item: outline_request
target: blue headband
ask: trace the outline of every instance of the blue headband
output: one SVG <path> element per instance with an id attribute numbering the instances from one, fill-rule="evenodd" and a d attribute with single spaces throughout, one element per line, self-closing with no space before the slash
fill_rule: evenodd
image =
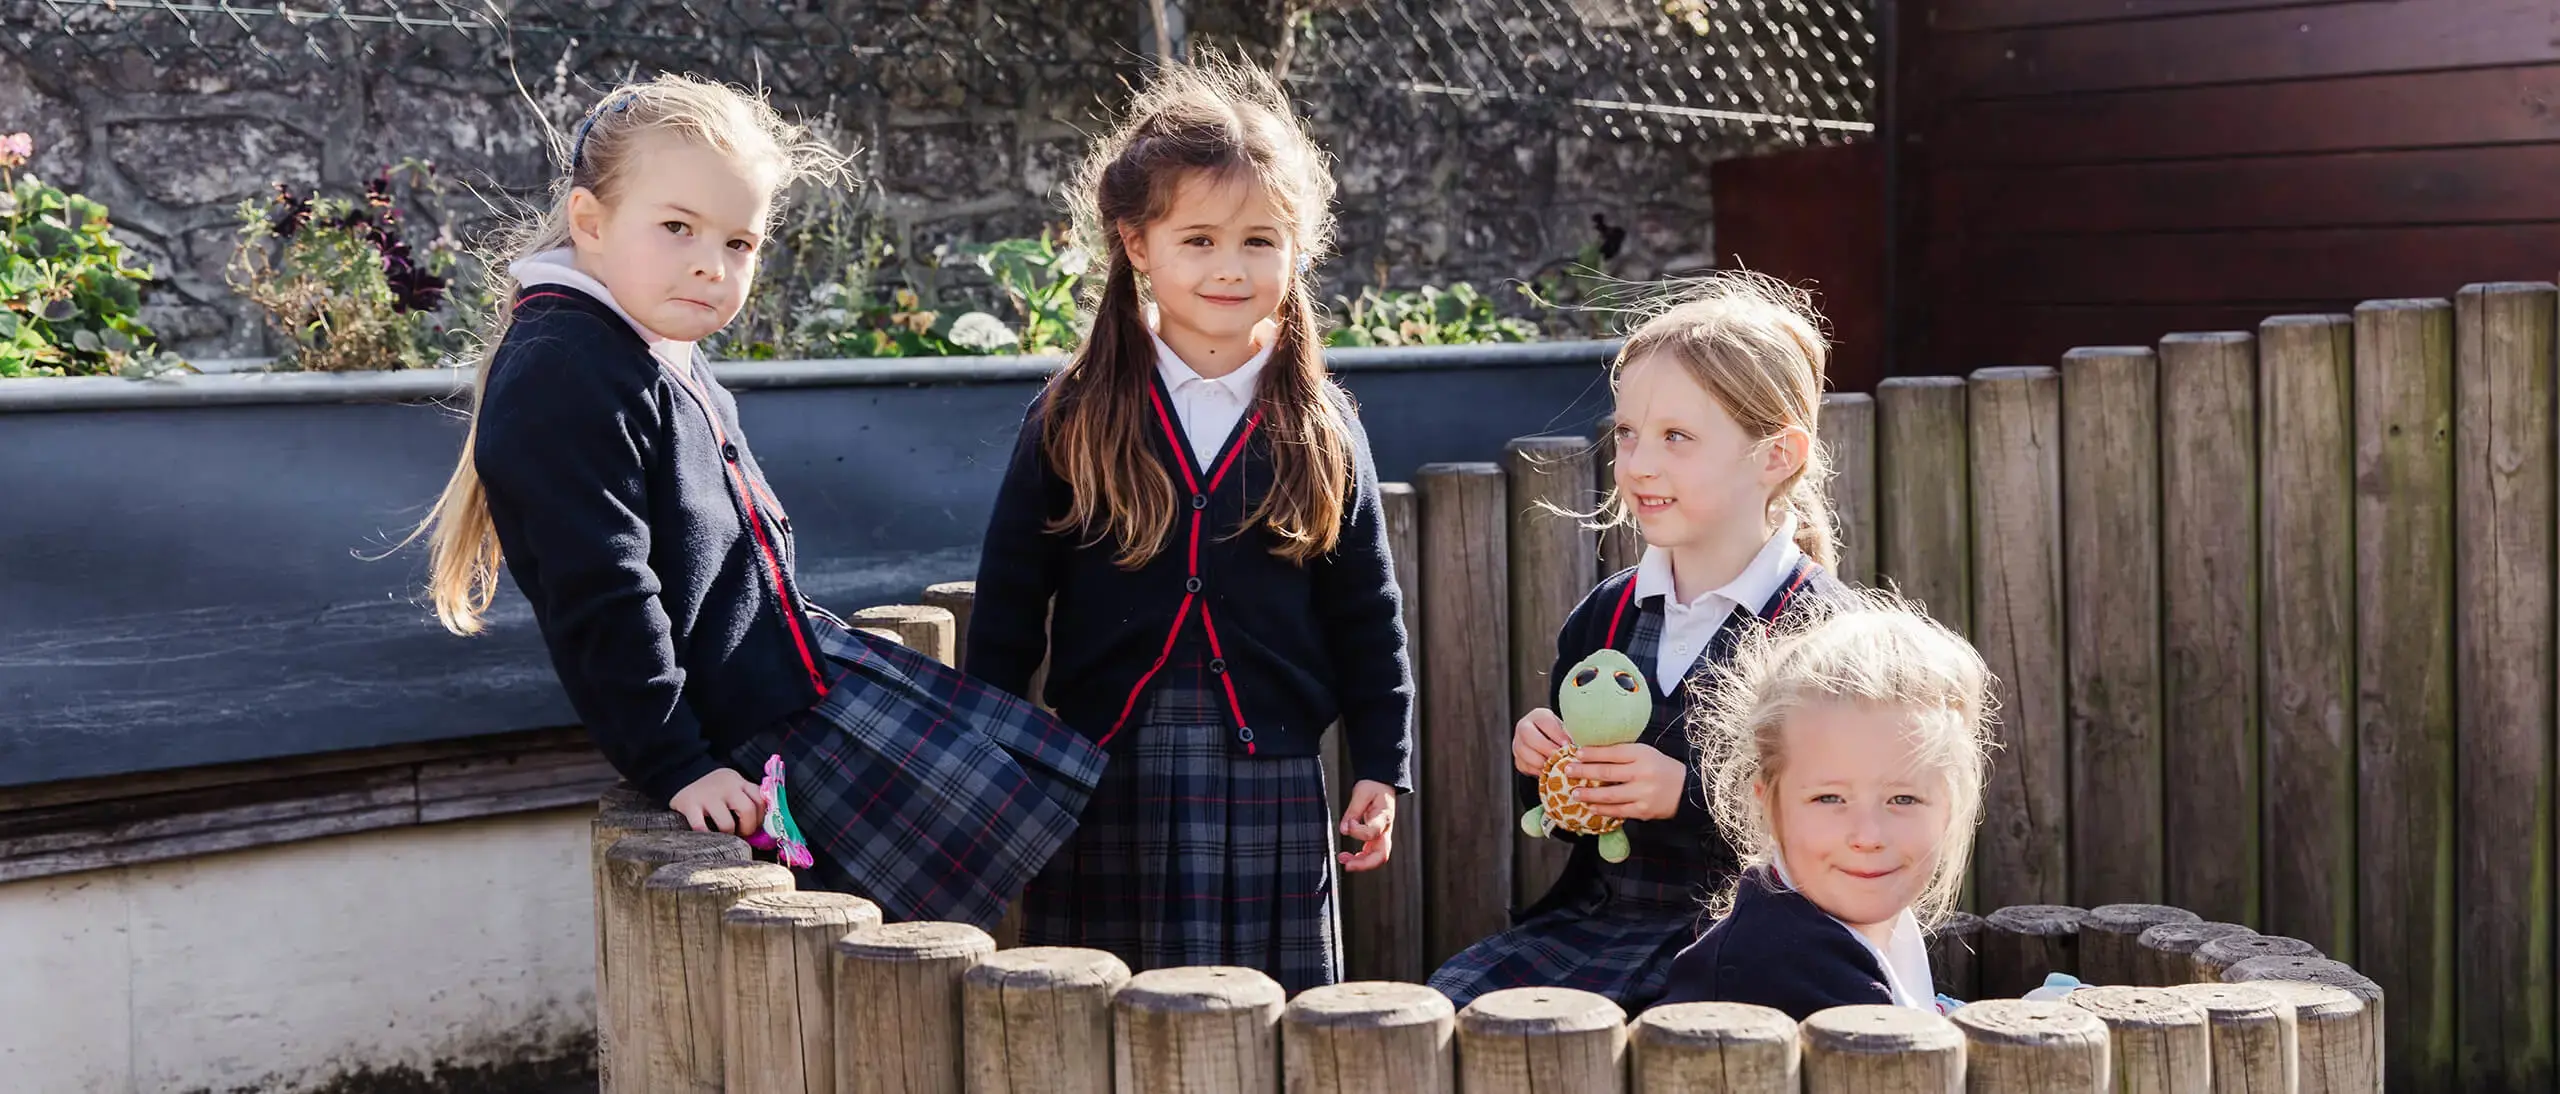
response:
<path id="1" fill-rule="evenodd" d="M 636 98 L 636 92 L 625 92 L 614 100 L 586 116 L 581 122 L 574 137 L 571 164 L 572 173 L 576 171 L 582 162 L 583 148 L 594 126 L 606 112 L 620 113 L 627 111 Z"/>

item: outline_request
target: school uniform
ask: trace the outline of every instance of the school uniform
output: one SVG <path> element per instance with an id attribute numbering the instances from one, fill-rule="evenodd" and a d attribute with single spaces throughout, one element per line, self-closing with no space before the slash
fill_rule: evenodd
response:
<path id="1" fill-rule="evenodd" d="M 566 693 L 603 753 L 635 785 L 660 803 L 722 765 L 757 780 L 769 755 L 783 756 L 789 803 L 817 861 L 802 885 L 862 894 L 892 918 L 995 924 L 1011 895 L 1068 835 L 1104 764 L 1100 750 L 1033 706 L 907 649 L 860 635 L 801 595 L 792 526 L 740 430 L 735 405 L 691 344 L 661 339 L 633 320 L 559 250 L 518 263 L 514 321 L 489 368 L 476 419 L 474 459 L 509 573 L 527 598 Z"/>
<path id="2" fill-rule="evenodd" d="M 1260 968 L 1293 992 L 1339 979 L 1332 827 L 1318 742 L 1338 718 L 1352 776 L 1410 791 L 1412 688 L 1374 465 L 1347 395 L 1327 385 L 1350 429 L 1354 466 L 1336 549 L 1304 565 L 1272 554 L 1279 541 L 1261 524 L 1246 525 L 1273 483 L 1273 445 L 1255 401 L 1261 357 L 1219 380 L 1202 379 L 1160 343 L 1146 393 L 1147 453 L 1163 465 L 1182 499 L 1162 550 L 1135 571 L 1117 566 L 1118 543 L 1047 529 L 1067 512 L 1072 492 L 1044 455 L 1038 406 L 1024 423 L 984 544 L 968 662 L 997 687 L 1024 689 L 1045 652 L 1050 661 L 1045 700 L 1111 756 L 1078 831 L 1023 893 L 1024 942 L 1106 949 L 1137 969 L 1218 964 Z"/>
<path id="3" fill-rule="evenodd" d="M 1913 913 L 1906 909 L 1897 916 L 1887 944 L 1882 946 L 1827 913 L 1794 889 L 1781 864 L 1747 871 L 1738 882 L 1733 910 L 1675 958 L 1663 1003 L 1736 1002 L 1772 1007 L 1799 1021 L 1835 1006 L 1872 1004 L 1938 1011 L 1923 934 Z"/>
<path id="4" fill-rule="evenodd" d="M 1542 899 L 1514 916 L 1514 926 L 1468 947 L 1441 966 L 1428 981 L 1462 1007 L 1487 991 L 1526 986 L 1564 986 L 1605 994 L 1633 1014 L 1660 997 L 1673 959 L 1696 935 L 1706 900 L 1737 869 L 1734 853 L 1714 827 L 1688 731 L 1694 688 L 1727 665 L 1744 628 L 1769 623 L 1819 598 L 1840 594 L 1838 581 L 1796 549 L 1791 518 L 1734 581 L 1682 604 L 1672 586 L 1667 555 L 1649 548 L 1639 566 L 1606 579 L 1575 608 L 1560 631 L 1550 693 L 1571 667 L 1602 647 L 1619 649 L 1644 670 L 1656 689 L 1651 717 L 1640 741 L 1683 763 L 1688 774 L 1673 818 L 1625 822 L 1631 853 L 1622 863 L 1604 861 L 1593 838 L 1555 833 L 1574 844 L 1562 876 Z M 1523 776 L 1515 781 L 1522 809 L 1537 803 L 1536 778 Z"/>

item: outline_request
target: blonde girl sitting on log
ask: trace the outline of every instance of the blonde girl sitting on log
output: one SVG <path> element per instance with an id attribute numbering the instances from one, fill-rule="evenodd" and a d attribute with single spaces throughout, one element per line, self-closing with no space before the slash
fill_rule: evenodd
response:
<path id="1" fill-rule="evenodd" d="M 1798 1020 L 1841 1004 L 1886 1004 L 1942 1011 L 1956 1004 L 1934 994 L 1923 930 L 1946 915 L 1958 892 L 1980 810 L 1990 736 L 1991 677 L 1978 653 L 1963 639 L 1892 593 L 1861 592 L 1809 612 L 1804 624 L 1750 637 L 1738 648 L 1731 671 L 1714 681 L 1694 730 L 1717 824 L 1736 850 L 1744 868 L 1719 904 L 1720 920 L 1674 961 L 1666 1002 L 1729 1001 L 1774 1007 Z"/>

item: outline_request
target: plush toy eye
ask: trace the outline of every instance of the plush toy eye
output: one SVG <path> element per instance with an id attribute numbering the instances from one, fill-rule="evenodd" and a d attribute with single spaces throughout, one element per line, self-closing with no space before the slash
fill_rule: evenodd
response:
<path id="1" fill-rule="evenodd" d="M 1584 668 L 1574 675 L 1573 682 L 1574 686 L 1579 687 L 1589 686 L 1597 677 L 1599 671 L 1595 668 Z"/>
<path id="2" fill-rule="evenodd" d="M 1622 671 L 1614 674 L 1614 680 L 1621 689 L 1630 693 L 1636 692 L 1638 688 L 1637 682 L 1631 674 Z"/>

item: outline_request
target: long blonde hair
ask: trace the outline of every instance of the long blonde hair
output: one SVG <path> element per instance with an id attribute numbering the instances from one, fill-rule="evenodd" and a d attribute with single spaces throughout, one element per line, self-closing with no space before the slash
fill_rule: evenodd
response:
<path id="1" fill-rule="evenodd" d="M 1273 454 L 1274 483 L 1245 526 L 1263 525 L 1280 541 L 1272 553 L 1303 564 L 1335 549 L 1353 469 L 1346 396 L 1325 371 L 1313 297 L 1306 273 L 1330 247 L 1334 185 L 1324 157 L 1269 74 L 1211 58 L 1160 68 L 1112 133 L 1093 147 L 1070 188 L 1077 226 L 1089 252 L 1104 255 L 1105 275 L 1092 305 L 1092 333 L 1042 394 L 1043 451 L 1072 489 L 1070 508 L 1048 530 L 1117 544 L 1116 564 L 1127 569 L 1141 568 L 1163 548 L 1178 503 L 1174 482 L 1162 464 L 1147 455 L 1155 422 L 1147 399 L 1156 357 L 1138 281 L 1121 237 L 1165 215 L 1183 178 L 1197 172 L 1261 185 L 1278 209 L 1300 262 L 1282 292 L 1274 341 L 1255 398 Z"/>
<path id="2" fill-rule="evenodd" d="M 570 195 L 581 188 L 610 205 L 630 171 L 645 168 L 637 154 L 643 135 L 666 131 L 769 170 L 776 193 L 803 179 L 839 177 L 847 161 L 843 154 L 777 114 L 761 95 L 684 75 L 666 74 L 645 82 L 620 86 L 602 97 L 570 133 L 551 133 L 551 153 L 558 167 L 546 206 L 501 236 L 489 269 L 499 303 L 477 346 L 471 422 L 453 473 L 433 510 L 403 543 L 426 537 L 430 552 L 429 592 L 440 622 L 455 635 L 477 634 L 494 596 L 502 557 L 474 459 L 478 409 L 495 356 L 512 324 L 516 285 L 506 271 L 512 261 L 571 245 Z"/>
<path id="3" fill-rule="evenodd" d="M 1797 516 L 1795 541 L 1802 552 L 1827 569 L 1835 565 L 1835 527 L 1823 487 L 1831 472 L 1817 429 L 1830 345 L 1808 292 L 1762 273 L 1735 270 L 1687 282 L 1664 299 L 1624 342 L 1611 367 L 1613 392 L 1632 363 L 1657 355 L 1676 362 L 1754 439 L 1765 442 L 1795 427 L 1812 438 L 1804 463 L 1773 495 L 1764 519 L 1774 526 L 1783 512 Z M 1632 525 L 1634 517 L 1615 487 L 1600 507 L 1599 528 Z"/>
<path id="4" fill-rule="evenodd" d="M 1746 630 L 1730 669 L 1698 685 L 1704 691 L 1690 730 L 1715 821 L 1745 867 L 1768 868 L 1778 855 L 1778 836 L 1758 788 L 1773 788 L 1785 765 L 1784 728 L 1793 713 L 1815 703 L 1851 703 L 1896 711 L 1925 768 L 1945 774 L 1950 808 L 1935 867 L 1913 910 L 1924 926 L 1936 925 L 1951 910 L 1970 859 L 1972 831 L 1979 819 L 1995 713 L 1991 674 L 1976 649 L 1916 606 L 1890 591 L 1861 590 L 1807 603 L 1808 611 L 1782 624 Z M 1718 915 L 1731 910 L 1731 890 L 1719 899 Z"/>

